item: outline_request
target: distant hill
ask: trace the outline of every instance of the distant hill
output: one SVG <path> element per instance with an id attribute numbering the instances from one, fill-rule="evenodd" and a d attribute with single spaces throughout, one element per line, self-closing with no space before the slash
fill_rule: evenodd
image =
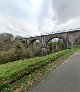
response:
<path id="1" fill-rule="evenodd" d="M 15 38 L 12 34 L 8 33 L 1 33 L 0 36 L 0 51 L 6 51 L 10 49 L 15 47 L 17 43 L 23 44 L 20 42 L 20 39 L 23 39 L 23 37 L 17 35 Z"/>

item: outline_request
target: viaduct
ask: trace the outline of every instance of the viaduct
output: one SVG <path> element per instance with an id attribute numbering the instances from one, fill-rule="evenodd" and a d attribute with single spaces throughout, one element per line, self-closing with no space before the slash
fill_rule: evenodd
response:
<path id="1" fill-rule="evenodd" d="M 29 46 L 32 50 L 32 46 L 35 41 L 38 40 L 41 42 L 41 46 L 42 50 L 46 52 L 47 54 L 46 50 L 47 52 L 47 45 L 50 40 L 54 38 L 58 38 L 63 39 L 63 40 L 65 43 L 67 48 L 70 48 L 74 46 L 79 44 L 80 42 L 80 30 L 74 30 L 72 31 L 64 32 L 52 34 L 47 35 L 43 35 L 34 37 L 26 38 L 23 39 L 22 42 L 26 43 L 27 49 Z"/>

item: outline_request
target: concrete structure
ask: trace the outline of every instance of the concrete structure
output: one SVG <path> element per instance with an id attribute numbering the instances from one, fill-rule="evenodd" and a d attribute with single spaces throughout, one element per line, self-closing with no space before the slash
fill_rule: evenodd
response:
<path id="1" fill-rule="evenodd" d="M 75 30 L 66 32 L 51 34 L 47 35 L 43 35 L 34 37 L 27 38 L 22 41 L 25 42 L 27 45 L 28 48 L 29 46 L 32 50 L 32 44 L 37 40 L 39 40 L 40 41 L 42 46 L 41 45 L 42 50 L 46 51 L 44 52 L 47 53 L 46 50 L 47 52 L 47 45 L 50 40 L 54 38 L 58 38 L 63 39 L 63 40 L 65 43 L 67 48 L 71 48 L 71 47 L 75 46 L 75 45 L 80 43 L 80 30 Z"/>

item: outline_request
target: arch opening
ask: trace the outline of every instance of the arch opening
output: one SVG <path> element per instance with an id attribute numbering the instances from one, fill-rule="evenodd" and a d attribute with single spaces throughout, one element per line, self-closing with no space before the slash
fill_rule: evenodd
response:
<path id="1" fill-rule="evenodd" d="M 31 42 L 32 48 L 33 53 L 32 51 L 33 55 L 34 56 L 41 56 L 41 42 L 39 40 L 35 39 L 34 38 Z"/>
<path id="2" fill-rule="evenodd" d="M 62 50 L 67 49 L 67 43 L 63 38 L 59 37 L 52 37 L 54 38 L 50 38 L 47 43 L 47 52 L 48 54 L 56 52 Z"/>

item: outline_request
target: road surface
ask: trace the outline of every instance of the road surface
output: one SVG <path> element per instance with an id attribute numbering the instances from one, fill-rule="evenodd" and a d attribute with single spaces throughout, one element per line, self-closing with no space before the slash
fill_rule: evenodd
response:
<path id="1" fill-rule="evenodd" d="M 66 60 L 64 64 L 62 64 L 59 68 L 54 71 L 53 71 L 44 79 L 35 87 L 31 90 L 29 91 L 32 92 L 80 92 L 80 52 L 78 52 L 76 53 L 67 60 Z"/>

